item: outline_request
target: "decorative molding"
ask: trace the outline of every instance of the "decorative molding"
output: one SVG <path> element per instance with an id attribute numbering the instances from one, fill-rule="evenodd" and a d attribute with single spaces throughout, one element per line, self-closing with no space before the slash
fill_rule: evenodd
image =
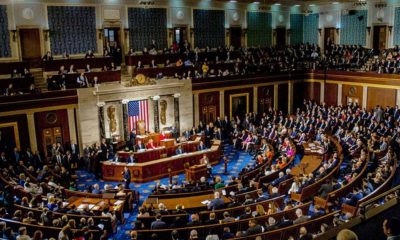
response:
<path id="1" fill-rule="evenodd" d="M 107 104 L 104 102 L 98 102 L 97 105 L 99 108 L 103 107 Z"/>
<path id="2" fill-rule="evenodd" d="M 180 93 L 176 93 L 172 96 L 175 98 L 178 98 L 182 95 Z"/>

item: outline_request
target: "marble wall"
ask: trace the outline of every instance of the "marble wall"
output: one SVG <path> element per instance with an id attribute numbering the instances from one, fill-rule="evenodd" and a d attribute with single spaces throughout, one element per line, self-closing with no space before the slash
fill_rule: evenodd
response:
<path id="1" fill-rule="evenodd" d="M 80 131 L 81 141 L 83 145 L 88 144 L 92 144 L 100 139 L 99 123 L 98 119 L 98 105 L 104 105 L 105 111 L 108 103 L 113 102 L 120 102 L 125 99 L 130 100 L 148 99 L 153 96 L 160 96 L 160 100 L 167 100 L 167 123 L 164 125 L 160 125 L 160 129 L 166 126 L 172 126 L 174 121 L 173 116 L 173 95 L 179 92 L 180 129 L 182 130 L 191 128 L 193 125 L 193 105 L 191 85 L 191 80 L 184 80 L 167 79 L 158 81 L 156 85 L 148 85 L 131 87 L 127 87 L 117 84 L 102 84 L 97 90 L 93 88 L 78 89 L 78 122 Z M 150 132 L 154 132 L 154 117 L 152 101 L 149 99 L 149 110 Z M 122 112 L 119 117 L 119 126 L 122 126 Z M 104 119 L 107 120 L 107 115 Z"/>

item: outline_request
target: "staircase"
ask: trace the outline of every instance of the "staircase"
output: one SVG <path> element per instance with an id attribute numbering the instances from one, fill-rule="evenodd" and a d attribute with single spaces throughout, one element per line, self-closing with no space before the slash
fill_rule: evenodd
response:
<path id="1" fill-rule="evenodd" d="M 42 92 L 46 92 L 47 90 L 47 82 L 43 75 L 43 69 L 41 68 L 34 68 L 30 70 L 34 78 L 34 82 L 35 86 L 41 90 Z"/>

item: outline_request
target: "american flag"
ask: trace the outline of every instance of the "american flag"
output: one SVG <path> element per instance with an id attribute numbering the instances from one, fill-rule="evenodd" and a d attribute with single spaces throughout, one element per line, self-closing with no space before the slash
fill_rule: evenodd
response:
<path id="1" fill-rule="evenodd" d="M 136 124 L 139 121 L 144 121 L 146 131 L 149 131 L 149 119 L 148 104 L 148 100 L 135 100 L 137 101 L 132 101 L 128 102 L 128 123 L 129 130 L 136 129 L 137 129 Z"/>

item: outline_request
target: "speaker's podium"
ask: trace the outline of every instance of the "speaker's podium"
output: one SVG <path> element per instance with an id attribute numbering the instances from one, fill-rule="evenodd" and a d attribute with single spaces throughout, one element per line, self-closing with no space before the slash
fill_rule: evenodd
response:
<path id="1" fill-rule="evenodd" d="M 199 181 L 202 176 L 207 177 L 207 165 L 203 164 L 199 165 L 195 165 L 190 167 L 186 169 L 185 168 L 186 179 L 190 181 Z"/>

